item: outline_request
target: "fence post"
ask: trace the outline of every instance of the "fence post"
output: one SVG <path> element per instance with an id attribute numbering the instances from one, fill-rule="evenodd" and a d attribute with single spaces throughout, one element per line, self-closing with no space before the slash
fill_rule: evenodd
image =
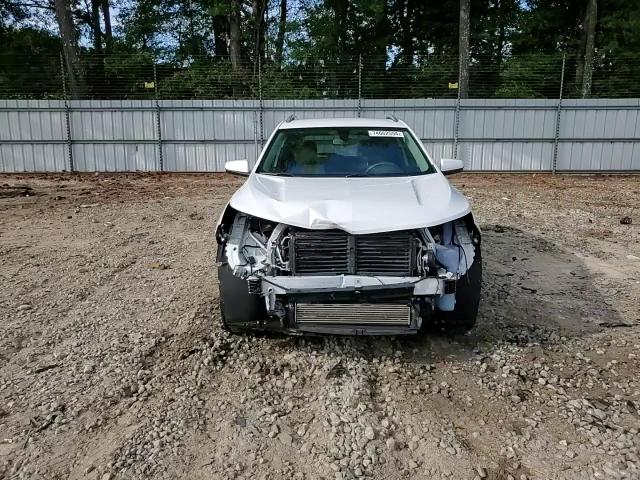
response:
<path id="1" fill-rule="evenodd" d="M 162 173 L 164 170 L 163 147 L 162 137 L 161 120 L 161 110 L 159 102 L 158 82 L 156 62 L 154 57 L 153 62 L 153 73 L 154 89 L 155 111 L 156 129 L 157 143 L 159 164 L 159 168 Z"/>
<path id="2" fill-rule="evenodd" d="M 461 55 L 458 64 L 458 72 L 457 95 L 454 117 L 454 129 L 453 158 L 458 158 L 459 129 L 460 119 L 461 95 L 461 88 L 462 84 L 461 80 L 462 64 L 462 57 Z"/>
<path id="3" fill-rule="evenodd" d="M 362 57 L 360 53 L 358 63 L 358 96 L 357 113 L 357 117 L 360 118 L 362 113 Z"/>
<path id="4" fill-rule="evenodd" d="M 258 76 L 259 110 L 260 149 L 264 147 L 264 124 L 263 117 L 264 109 L 262 87 L 262 82 L 261 59 L 258 55 Z"/>
<path id="5" fill-rule="evenodd" d="M 65 109 L 65 117 L 66 135 L 67 151 L 68 163 L 70 172 L 74 172 L 73 146 L 71 128 L 71 124 L 70 115 L 71 111 L 68 98 L 66 82 L 66 74 L 64 66 L 64 61 L 62 51 L 60 54 L 60 60 L 61 76 Z"/>
<path id="6" fill-rule="evenodd" d="M 552 173 L 555 174 L 556 172 L 558 152 L 559 138 L 561 118 L 561 114 L 563 94 L 564 78 L 565 73 L 566 53 L 563 53 L 562 64 L 561 79 L 560 81 L 559 98 L 556 111 L 555 134 L 554 141 L 554 146 L 552 164 Z"/>
<path id="7" fill-rule="evenodd" d="M 460 94 L 460 83 L 458 83 L 458 94 L 455 107 L 454 120 L 454 136 L 453 153 L 452 157 L 457 159 L 458 145 L 459 132 L 460 114 L 460 101 L 461 103 Z"/>
<path id="8" fill-rule="evenodd" d="M 253 110 L 253 119 L 254 139 L 255 155 L 255 159 L 254 164 L 250 166 L 253 167 L 257 162 L 260 152 L 258 145 L 258 121 L 257 114 L 256 110 Z"/>

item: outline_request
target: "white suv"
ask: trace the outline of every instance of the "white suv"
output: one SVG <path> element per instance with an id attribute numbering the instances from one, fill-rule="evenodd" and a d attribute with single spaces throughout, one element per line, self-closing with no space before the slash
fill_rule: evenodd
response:
<path id="1" fill-rule="evenodd" d="M 446 181 L 445 175 L 463 170 L 461 160 L 442 159 L 436 166 L 413 131 L 403 122 L 394 119 L 352 119 L 292 120 L 281 123 L 272 134 L 252 171 L 245 159 L 226 163 L 226 171 L 249 177 L 242 187 L 235 193 L 222 214 L 216 230 L 220 305 L 223 327 L 235 332 L 247 330 L 275 330 L 295 334 L 413 334 L 431 324 L 455 333 L 473 328 L 479 304 L 482 272 L 481 233 L 474 220 L 467 199 Z"/>

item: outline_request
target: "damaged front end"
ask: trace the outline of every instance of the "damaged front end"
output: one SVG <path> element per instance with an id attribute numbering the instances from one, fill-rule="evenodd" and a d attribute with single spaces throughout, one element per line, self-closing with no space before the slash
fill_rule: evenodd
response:
<path id="1" fill-rule="evenodd" d="M 456 308 L 457 285 L 480 259 L 480 232 L 470 214 L 456 220 L 428 228 L 354 235 L 338 229 L 315 230 L 300 228 L 251 216 L 228 207 L 217 229 L 219 278 L 222 316 L 225 326 L 231 330 L 276 330 L 288 333 L 329 334 L 416 334 L 437 312 L 453 312 Z"/>

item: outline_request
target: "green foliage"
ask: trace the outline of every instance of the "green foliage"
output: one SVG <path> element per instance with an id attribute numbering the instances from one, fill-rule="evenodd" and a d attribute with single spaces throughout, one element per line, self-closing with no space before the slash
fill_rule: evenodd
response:
<path id="1" fill-rule="evenodd" d="M 180 67 L 169 65 L 164 65 L 165 74 L 159 81 L 159 94 L 161 98 L 172 99 L 196 99 L 200 98 L 231 99 L 256 98 L 254 74 L 249 70 L 243 70 L 235 73 L 227 60 L 218 62 L 208 59 L 199 59 L 193 63 Z"/>
<path id="2" fill-rule="evenodd" d="M 283 63 L 279 65 L 274 62 L 280 0 L 268 0 L 265 29 L 257 29 L 260 0 L 240 0 L 240 64 L 235 70 L 229 58 L 231 0 L 131 0 L 119 3 L 114 19 L 115 37 L 106 53 L 92 46 L 89 4 L 74 0 L 74 15 L 81 46 L 82 70 L 91 98 L 212 98 L 256 98 L 261 91 L 264 98 L 280 99 L 333 98 L 412 98 L 456 98 L 458 91 L 451 87 L 458 79 L 458 0 L 431 2 L 412 0 L 289 0 Z M 558 98 L 563 52 L 566 56 L 564 96 L 580 96 L 584 50 L 583 29 L 586 0 L 471 0 L 471 24 L 469 97 Z M 46 17 L 51 25 L 55 25 L 49 6 L 34 12 L 11 0 L 0 0 L 0 96 L 15 98 L 58 98 L 62 96 L 60 61 L 61 42 L 54 33 L 30 27 Z M 591 96 L 602 97 L 640 96 L 640 3 L 636 0 L 598 0 L 598 16 Z M 260 86 L 258 80 L 258 62 L 262 72 Z M 154 61 L 158 80 L 154 84 Z"/>
<path id="3" fill-rule="evenodd" d="M 262 93 L 264 98 L 275 99 L 291 99 L 295 100 L 324 98 L 326 91 L 321 71 L 315 71 L 304 68 L 289 66 L 282 70 L 274 66 L 268 66 L 263 70 L 262 79 Z"/>
<path id="4" fill-rule="evenodd" d="M 559 95 L 562 64 L 562 55 L 533 54 L 525 57 L 511 57 L 506 60 L 500 74 L 501 84 L 496 90 L 494 96 L 500 98 L 555 98 Z"/>
<path id="5" fill-rule="evenodd" d="M 44 31 L 30 28 L 0 30 L 0 83 L 0 96 L 4 98 L 62 98 L 62 90 L 60 57 L 61 43 L 59 39 Z"/>

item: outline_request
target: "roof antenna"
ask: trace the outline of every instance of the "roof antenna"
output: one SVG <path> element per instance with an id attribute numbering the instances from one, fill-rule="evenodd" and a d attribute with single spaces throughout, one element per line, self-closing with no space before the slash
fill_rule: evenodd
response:
<path id="1" fill-rule="evenodd" d="M 399 121 L 397 117 L 394 115 L 392 114 L 385 117 L 387 119 L 394 120 L 392 121 L 397 122 Z"/>
<path id="2" fill-rule="evenodd" d="M 296 119 L 295 115 L 293 114 L 292 114 L 286 118 L 285 122 L 288 123 Z"/>

